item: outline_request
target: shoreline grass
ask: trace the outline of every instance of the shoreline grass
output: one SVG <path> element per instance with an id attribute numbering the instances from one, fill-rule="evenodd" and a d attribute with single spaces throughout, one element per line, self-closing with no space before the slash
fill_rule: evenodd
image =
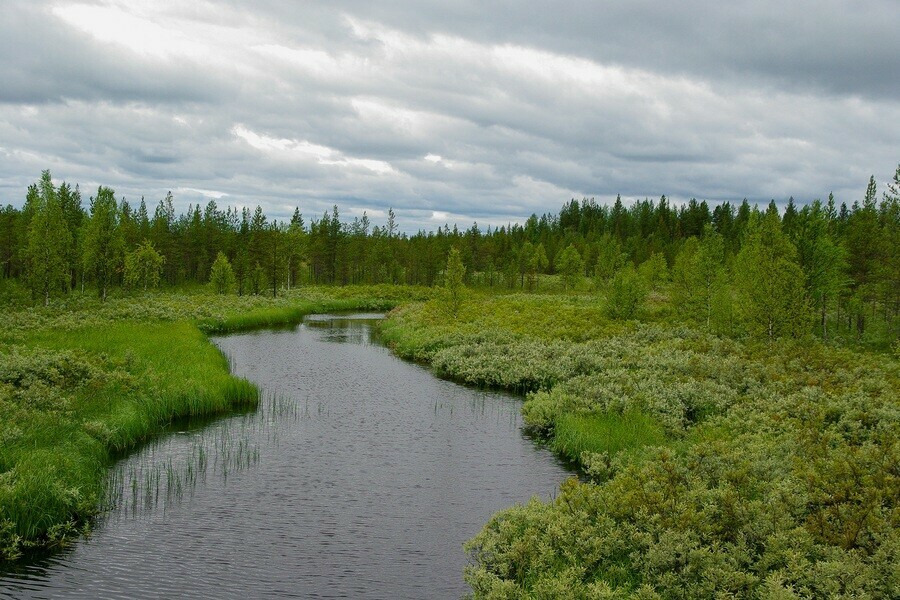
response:
<path id="1" fill-rule="evenodd" d="M 217 296 L 206 294 L 155 294 L 101 304 L 87 298 L 49 309 L 30 309 L 11 314 L 0 343 L 0 562 L 65 545 L 88 529 L 101 499 L 103 480 L 110 464 L 124 453 L 164 431 L 167 425 L 178 419 L 210 417 L 257 404 L 260 392 L 253 384 L 230 375 L 228 361 L 209 340 L 209 335 L 297 324 L 308 314 L 357 310 L 388 310 L 407 298 L 424 298 L 431 292 L 415 288 L 400 290 L 383 286 L 348 288 L 305 289 L 280 298 Z"/>
<path id="2" fill-rule="evenodd" d="M 2 377 L 6 383 L 2 401 L 7 411 L 4 445 L 0 453 L 0 522 L 5 523 L 2 556 L 11 560 L 23 552 L 63 544 L 86 528 L 101 496 L 103 476 L 114 457 L 159 433 L 176 418 L 218 415 L 241 406 L 255 406 L 259 392 L 252 383 L 230 376 L 226 359 L 192 323 L 182 322 L 168 324 L 114 324 L 102 329 L 91 327 L 58 335 L 46 331 L 28 338 L 28 353 L 19 353 L 17 365 L 6 361 Z M 48 367 L 43 370 L 32 368 L 43 359 Z"/>
<path id="3" fill-rule="evenodd" d="M 668 443 L 664 431 L 652 418 L 638 411 L 632 411 L 623 413 L 562 414 L 555 422 L 551 446 L 555 452 L 577 462 L 584 463 L 583 453 L 614 455 L 622 451 L 635 449 L 645 446 L 659 446 Z"/>

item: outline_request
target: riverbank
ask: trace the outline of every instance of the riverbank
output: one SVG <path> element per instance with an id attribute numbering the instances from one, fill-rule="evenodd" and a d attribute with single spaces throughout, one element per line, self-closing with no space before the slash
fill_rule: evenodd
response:
<path id="1" fill-rule="evenodd" d="M 104 304 L 87 297 L 73 297 L 47 308 L 32 308 L 7 314 L 0 338 L 0 560 L 13 560 L 25 552 L 61 546 L 87 529 L 97 508 L 110 458 L 157 434 L 176 418 L 217 415 L 258 402 L 258 390 L 252 385 L 229 374 L 227 360 L 207 341 L 206 334 L 297 323 L 305 314 L 343 310 L 386 310 L 403 300 L 428 298 L 428 289 L 372 286 L 349 288 L 317 288 L 298 290 L 279 298 L 170 293 L 112 299 Z"/>
<path id="2" fill-rule="evenodd" d="M 499 512 L 467 546 L 472 562 L 465 575 L 477 598 L 548 597 L 710 597 L 717 594 L 751 598 L 832 597 L 893 597 L 900 593 L 900 369 L 896 357 L 828 346 L 812 339 L 768 343 L 721 337 L 670 322 L 664 302 L 650 308 L 641 322 L 608 320 L 596 295 L 515 294 L 498 296 L 471 292 L 453 318 L 432 290 L 387 287 L 306 289 L 278 299 L 167 294 L 106 302 L 75 298 L 64 305 L 15 313 L 0 337 L 0 534 L 7 557 L 29 548 L 63 543 L 88 523 L 111 452 L 154 434 L 175 416 L 220 411 L 255 401 L 256 390 L 229 376 L 223 358 L 210 347 L 203 334 L 294 322 L 312 311 L 394 309 L 381 328 L 381 337 L 398 355 L 429 364 L 440 376 L 475 385 L 527 393 L 523 413 L 527 426 L 545 436 L 556 451 L 580 463 L 591 482 L 569 481 L 552 502 L 535 501 Z"/>
<path id="3" fill-rule="evenodd" d="M 581 463 L 592 482 L 569 481 L 554 502 L 535 501 L 500 512 L 467 547 L 473 562 L 465 574 L 477 598 L 567 597 L 576 598 L 750 597 L 755 598 L 832 597 L 895 597 L 900 592 L 900 367 L 894 357 L 827 346 L 813 339 L 770 343 L 724 338 L 650 317 L 642 323 L 608 321 L 592 295 L 564 297 L 532 294 L 470 298 L 451 323 L 439 301 L 414 304 L 394 310 L 382 329 L 383 338 L 399 355 L 427 363 L 440 375 L 472 385 L 501 388 L 528 393 L 522 412 L 529 427 L 546 435 L 556 450 Z"/>

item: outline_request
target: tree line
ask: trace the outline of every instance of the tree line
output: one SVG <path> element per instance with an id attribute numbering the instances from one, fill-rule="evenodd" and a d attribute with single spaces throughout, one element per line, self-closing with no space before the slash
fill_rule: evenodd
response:
<path id="1" fill-rule="evenodd" d="M 48 304 L 52 297 L 90 286 L 104 299 L 112 286 L 136 289 L 210 282 L 217 291 L 244 294 L 278 293 L 298 285 L 384 283 L 433 286 L 443 283 L 449 250 L 456 247 L 467 286 L 538 289 L 543 275 L 555 274 L 566 290 L 592 282 L 612 297 L 613 316 L 631 318 L 647 290 L 664 287 L 680 314 L 709 328 L 729 332 L 739 325 L 771 338 L 814 328 L 824 338 L 834 326 L 862 336 L 873 318 L 895 336 L 900 308 L 900 166 L 880 197 L 873 176 L 860 200 L 838 205 L 832 196 L 800 206 L 791 198 L 782 213 L 772 201 L 764 210 L 745 201 L 712 206 L 694 199 L 676 206 L 666 198 L 639 200 L 627 207 L 619 197 L 610 207 L 590 199 L 570 200 L 555 214 L 532 215 L 523 223 L 482 230 L 476 223 L 466 230 L 446 226 L 409 235 L 401 232 L 392 209 L 384 225 L 373 224 L 366 213 L 349 221 L 340 219 L 338 206 L 319 217 L 305 220 L 298 207 L 290 219 L 270 220 L 261 209 L 220 208 L 215 201 L 191 206 L 178 216 L 171 192 L 150 210 L 143 198 L 134 206 L 103 185 L 84 203 L 80 189 L 65 182 L 55 185 L 48 170 L 27 189 L 24 208 L 0 207 L 0 277 L 24 283 L 34 299 Z"/>

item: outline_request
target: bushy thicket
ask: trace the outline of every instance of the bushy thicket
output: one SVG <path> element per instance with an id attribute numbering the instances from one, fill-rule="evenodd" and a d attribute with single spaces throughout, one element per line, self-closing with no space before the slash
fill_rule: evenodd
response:
<path id="1" fill-rule="evenodd" d="M 690 328 L 653 324 L 611 325 L 586 304 L 550 311 L 555 298 L 487 298 L 460 311 L 469 317 L 452 332 L 440 325 L 428 304 L 394 311 L 384 337 L 403 353 L 431 362 L 438 373 L 469 383 L 529 391 L 523 410 L 528 426 L 567 439 L 554 447 L 581 461 L 587 481 L 569 480 L 552 502 L 535 501 L 500 512 L 467 546 L 473 561 L 465 575 L 477 598 L 883 598 L 900 596 L 900 369 L 892 356 L 857 353 L 806 340 L 771 342 L 725 339 Z M 593 419 L 600 419 L 599 436 L 608 424 L 636 422 L 627 415 L 639 415 L 634 431 L 646 431 L 643 446 L 627 436 L 621 451 L 608 439 L 584 440 Z M 560 322 L 533 329 L 521 324 L 549 312 Z M 664 442 L 651 424 L 665 432 Z"/>

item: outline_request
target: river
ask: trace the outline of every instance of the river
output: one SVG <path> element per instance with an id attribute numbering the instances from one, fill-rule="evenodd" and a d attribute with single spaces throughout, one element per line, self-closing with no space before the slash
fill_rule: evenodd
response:
<path id="1" fill-rule="evenodd" d="M 375 340 L 375 315 L 311 316 L 296 328 L 216 337 L 212 341 L 228 356 L 235 374 L 257 382 L 264 396 L 257 411 L 225 417 L 199 426 L 180 426 L 118 462 L 111 472 L 109 507 L 90 535 L 64 551 L 0 575 L 0 597 L 25 598 L 287 598 L 458 598 L 469 591 L 462 578 L 467 559 L 462 544 L 476 534 L 493 513 L 536 495 L 547 500 L 570 473 L 552 454 L 522 434 L 519 397 L 475 390 L 435 378 L 427 368 L 397 358 Z"/>

